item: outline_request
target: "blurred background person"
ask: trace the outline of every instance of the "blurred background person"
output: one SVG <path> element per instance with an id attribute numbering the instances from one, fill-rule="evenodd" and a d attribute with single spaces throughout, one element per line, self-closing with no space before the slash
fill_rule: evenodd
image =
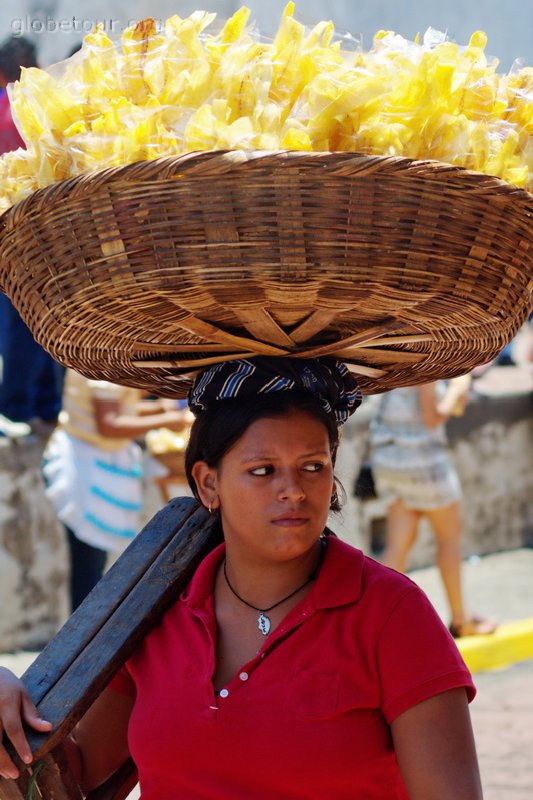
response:
<path id="1" fill-rule="evenodd" d="M 450 416 L 462 414 L 466 406 L 470 382 L 469 375 L 447 382 L 435 382 L 421 386 L 397 389 L 382 395 L 370 429 L 371 466 L 378 495 L 388 501 L 386 523 L 385 546 L 382 557 L 385 564 L 401 572 L 406 571 L 409 554 L 417 538 L 420 520 L 424 517 L 429 521 L 436 543 L 436 563 L 442 579 L 450 612 L 450 631 L 454 637 L 492 633 L 496 627 L 495 621 L 469 613 L 465 607 L 461 571 L 461 543 L 463 527 L 461 508 L 461 491 L 458 475 L 448 455 L 445 425 Z"/>
<path id="2" fill-rule="evenodd" d="M 0 43 L 0 154 L 6 152 L 26 147 L 13 120 L 6 88 L 8 84 L 16 81 L 20 78 L 21 67 L 36 67 L 37 63 L 35 47 L 30 40 L 22 36 L 12 36 Z"/>
<path id="3" fill-rule="evenodd" d="M 142 400 L 140 390 L 85 378 L 73 370 L 67 370 L 64 384 L 63 407 L 60 423 L 52 435 L 45 452 L 44 474 L 47 494 L 65 528 L 70 552 L 70 592 L 72 611 L 77 607 L 100 579 L 105 571 L 108 554 L 118 554 L 124 550 L 141 528 L 141 513 L 143 509 L 142 452 L 136 440 L 152 429 L 163 428 L 179 431 L 186 427 L 188 411 L 179 410 L 175 400 Z"/>
<path id="4" fill-rule="evenodd" d="M 56 423 L 61 404 L 62 369 L 54 360 L 35 340 L 16 310 L 6 296 L 0 293 L 0 355 L 2 362 L 0 386 L 0 435 L 11 437 L 23 435 L 32 431 L 45 437 L 49 435 Z M 6 86 L 19 79 L 21 67 L 37 67 L 35 46 L 23 36 L 11 36 L 0 45 L 0 154 L 25 146 L 12 118 Z"/>

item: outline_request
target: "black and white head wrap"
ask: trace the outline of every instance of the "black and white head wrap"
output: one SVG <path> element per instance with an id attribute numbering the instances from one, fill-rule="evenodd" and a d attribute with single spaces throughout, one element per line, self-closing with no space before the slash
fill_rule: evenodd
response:
<path id="1" fill-rule="evenodd" d="M 189 394 L 189 405 L 194 414 L 198 414 L 207 409 L 214 402 L 230 398 L 263 395 L 275 392 L 295 390 L 306 391 L 316 396 L 327 413 L 334 415 L 338 425 L 343 424 L 361 403 L 362 394 L 354 377 L 343 362 L 334 358 L 307 359 L 259 356 L 252 359 L 238 359 L 217 364 L 201 372 L 197 377 Z"/>

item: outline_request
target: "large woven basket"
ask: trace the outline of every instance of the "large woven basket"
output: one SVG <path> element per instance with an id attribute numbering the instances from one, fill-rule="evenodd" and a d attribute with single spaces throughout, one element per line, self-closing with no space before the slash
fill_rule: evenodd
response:
<path id="1" fill-rule="evenodd" d="M 164 396 L 184 396 L 195 370 L 216 361 L 259 354 L 287 354 L 297 357 L 333 355 L 345 360 L 357 374 L 366 393 L 458 375 L 493 358 L 513 336 L 531 309 L 533 261 L 533 196 L 498 180 L 441 163 L 343 153 L 248 153 L 236 151 L 196 153 L 144 162 L 81 176 L 38 191 L 3 215 L 0 239 L 0 282 L 39 342 L 59 360 L 86 375 L 144 388 Z"/>

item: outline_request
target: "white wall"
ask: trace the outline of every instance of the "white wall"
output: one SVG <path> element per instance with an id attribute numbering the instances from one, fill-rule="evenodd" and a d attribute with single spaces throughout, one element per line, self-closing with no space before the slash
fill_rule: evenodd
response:
<path id="1" fill-rule="evenodd" d="M 489 39 L 487 53 L 499 57 L 502 70 L 508 70 L 515 58 L 521 57 L 533 65 L 533 0 L 368 0 L 362 3 L 355 0 L 298 0 L 297 5 L 298 19 L 310 23 L 322 19 L 332 19 L 338 30 L 362 34 L 365 48 L 370 45 L 373 34 L 380 29 L 391 29 L 409 38 L 431 27 L 448 31 L 449 35 L 462 45 L 476 28 L 485 30 Z M 243 3 L 236 0 L 20 0 L 4 0 L 0 5 L 0 39 L 16 31 L 31 36 L 38 46 L 41 63 L 45 65 L 64 58 L 72 46 L 81 39 L 83 30 L 96 20 L 101 20 L 116 31 L 129 20 L 149 16 L 161 20 L 175 13 L 185 16 L 197 8 L 206 8 L 226 17 Z M 286 0 L 247 0 L 253 16 L 265 32 L 275 30 Z"/>
<path id="2" fill-rule="evenodd" d="M 374 33 L 380 29 L 392 30 L 412 40 L 418 31 L 422 33 L 429 27 L 448 32 L 449 36 L 461 44 L 466 44 L 472 32 L 479 29 L 484 30 L 488 36 L 488 54 L 499 57 L 502 69 L 506 71 L 517 57 L 523 57 L 529 64 L 533 63 L 533 0 L 428 0 L 331 0 L 301 0 L 297 3 L 298 17 L 303 21 L 332 19 L 338 31 L 348 31 L 353 34 L 362 33 L 365 50 L 369 48 Z M 285 5 L 285 0 L 250 0 L 247 4 L 252 10 L 261 27 L 267 29 L 278 16 Z"/>

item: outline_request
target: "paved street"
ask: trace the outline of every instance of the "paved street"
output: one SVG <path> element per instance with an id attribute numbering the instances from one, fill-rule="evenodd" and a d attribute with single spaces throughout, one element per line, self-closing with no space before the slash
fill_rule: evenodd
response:
<path id="1" fill-rule="evenodd" d="M 533 796 L 533 659 L 501 670 L 478 673 L 474 677 L 478 693 L 471 706 L 471 711 L 484 789 L 484 800 L 530 800 Z M 475 612 L 488 615 L 503 623 L 533 617 L 533 548 L 523 548 L 467 560 L 464 564 L 463 573 L 467 603 Z M 413 571 L 409 574 L 426 592 L 442 618 L 446 623 L 448 615 L 443 589 L 437 570 L 432 567 Z"/>
<path id="2" fill-rule="evenodd" d="M 500 672 L 488 672 L 475 676 L 478 694 L 471 706 L 471 710 L 484 789 L 484 800 L 530 800 L 533 796 L 533 661 L 527 661 Z"/>
<path id="3" fill-rule="evenodd" d="M 466 603 L 471 612 L 494 618 L 500 624 L 533 617 L 533 548 L 521 548 L 492 554 L 480 557 L 474 556 L 463 561 L 462 573 Z M 434 566 L 410 571 L 409 575 L 426 593 L 446 625 L 449 617 L 444 590 L 437 570 Z"/>

